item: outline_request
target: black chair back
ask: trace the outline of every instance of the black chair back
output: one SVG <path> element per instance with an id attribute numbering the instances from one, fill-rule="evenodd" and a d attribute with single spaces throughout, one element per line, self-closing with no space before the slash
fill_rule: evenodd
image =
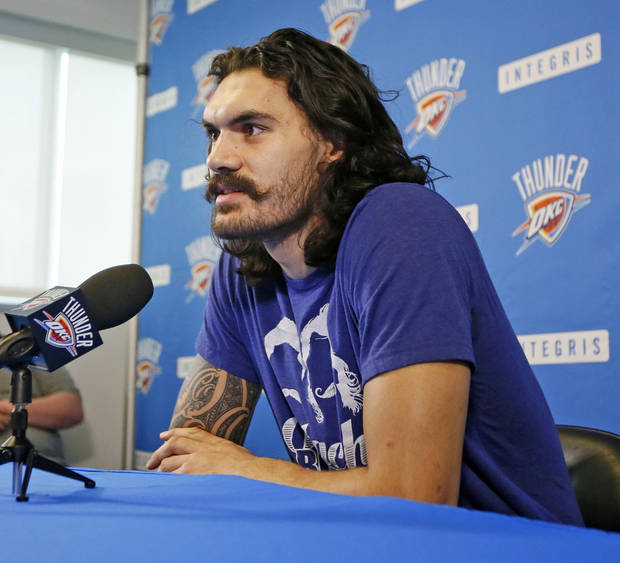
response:
<path id="1" fill-rule="evenodd" d="M 557 426 L 565 460 L 568 468 L 571 480 L 586 526 L 611 531 L 620 532 L 620 436 L 609 432 L 586 427 L 559 425 Z"/>

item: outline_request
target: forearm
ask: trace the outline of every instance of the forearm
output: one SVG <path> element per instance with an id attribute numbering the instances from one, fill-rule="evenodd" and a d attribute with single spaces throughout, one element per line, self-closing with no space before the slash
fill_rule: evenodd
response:
<path id="1" fill-rule="evenodd" d="M 66 429 L 82 421 L 83 417 L 83 413 L 80 396 L 67 392 L 57 392 L 48 396 L 36 398 L 27 406 L 28 414 L 28 422 L 30 426 L 46 429 Z"/>
<path id="2" fill-rule="evenodd" d="M 261 457 L 251 457 L 247 461 L 237 464 L 236 471 L 238 475 L 253 479 L 302 488 L 334 493 L 350 495 L 372 495 L 389 494 L 380 491 L 380 487 L 373 486 L 369 479 L 369 472 L 367 467 L 362 467 L 337 471 L 318 471 L 300 466 L 292 462 L 276 459 Z"/>
<path id="3" fill-rule="evenodd" d="M 335 471 L 318 471 L 302 467 L 292 462 L 269 458 L 255 457 L 244 464 L 240 464 L 237 474 L 250 478 L 284 485 L 340 494 L 359 496 L 388 496 L 435 504 L 448 504 L 456 507 L 458 500 L 458 496 L 446 497 L 443 491 L 429 486 L 422 477 L 419 481 L 418 486 L 409 479 L 402 479 L 397 476 L 390 478 L 377 472 L 372 472 L 367 466 Z"/>
<path id="4" fill-rule="evenodd" d="M 379 492 L 377 487 L 373 487 L 368 477 L 368 469 L 364 467 L 339 471 L 318 471 L 300 466 L 294 463 L 282 460 L 254 456 L 249 450 L 230 441 L 194 427 L 195 428 L 178 428 L 162 432 L 160 436 L 164 441 L 163 445 L 155 451 L 146 465 L 147 469 L 157 469 L 161 471 L 191 474 L 219 474 L 236 475 L 258 480 L 297 487 L 344 494 L 356 495 L 391 494 L 384 491 Z"/>
<path id="5" fill-rule="evenodd" d="M 292 462 L 255 456 L 247 449 L 203 430 L 194 427 L 168 430 L 159 435 L 165 443 L 155 451 L 146 465 L 147 469 L 190 474 L 218 474 L 237 475 L 258 480 L 291 486 L 341 494 L 367 496 L 389 496 L 431 503 L 455 505 L 458 499 L 458 485 L 455 493 L 446 493 L 450 490 L 437 481 L 436 475 L 441 473 L 438 464 L 432 462 L 432 470 L 424 470 L 422 466 L 393 465 L 377 462 L 374 467 L 361 467 L 336 471 L 318 471 L 302 467 Z"/>
<path id="6" fill-rule="evenodd" d="M 169 428 L 196 427 L 231 441 L 236 444 L 243 444 L 253 412 L 260 393 L 260 386 L 234 376 L 207 363 L 202 358 L 196 357 L 192 375 L 186 379 L 179 393 Z"/>

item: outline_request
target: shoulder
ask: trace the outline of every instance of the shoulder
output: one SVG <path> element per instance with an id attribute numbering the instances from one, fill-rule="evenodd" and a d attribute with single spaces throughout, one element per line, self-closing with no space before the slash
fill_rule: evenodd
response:
<path id="1" fill-rule="evenodd" d="M 358 204 L 350 218 L 338 250 L 336 271 L 348 288 L 363 281 L 371 286 L 378 286 L 391 275 L 411 281 L 433 278 L 436 285 L 436 276 L 456 276 L 464 286 L 470 287 L 470 282 L 484 267 L 482 257 L 472 233 L 456 209 L 439 194 L 421 185 L 404 183 L 394 183 L 379 186 L 373 190 Z"/>
<path id="2" fill-rule="evenodd" d="M 355 208 L 348 222 L 343 239 L 350 242 L 357 241 L 389 239 L 405 239 L 411 241 L 411 237 L 418 241 L 427 239 L 437 241 L 470 239 L 472 234 L 456 209 L 439 194 L 422 185 L 409 183 L 391 183 L 378 186 L 368 193 Z"/>
<path id="3" fill-rule="evenodd" d="M 67 391 L 79 395 L 79 391 L 69 371 L 66 367 L 61 367 L 56 370 L 51 372 L 41 371 L 35 368 L 31 368 L 31 372 L 33 381 L 33 386 L 38 386 L 38 394 L 45 395 L 61 391 Z"/>

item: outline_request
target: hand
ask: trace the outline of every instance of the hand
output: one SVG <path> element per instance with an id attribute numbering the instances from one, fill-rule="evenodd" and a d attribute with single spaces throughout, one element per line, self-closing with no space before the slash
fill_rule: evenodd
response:
<path id="1" fill-rule="evenodd" d="M 10 425 L 11 415 L 12 410 L 14 406 L 8 400 L 4 399 L 0 401 L 0 430 L 4 430 L 6 428 Z"/>
<path id="2" fill-rule="evenodd" d="M 226 439 L 221 438 L 201 429 L 191 428 L 177 428 L 162 432 L 159 437 L 166 442 L 155 451 L 147 463 L 146 468 L 150 470 L 156 469 L 167 472 L 194 474 L 224 474 L 243 475 L 242 468 L 256 458 L 250 451 Z"/>

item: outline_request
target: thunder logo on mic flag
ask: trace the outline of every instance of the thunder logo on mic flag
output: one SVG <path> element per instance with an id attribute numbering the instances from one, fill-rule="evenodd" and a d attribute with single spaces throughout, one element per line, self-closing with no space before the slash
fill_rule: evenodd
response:
<path id="1" fill-rule="evenodd" d="M 13 332 L 0 340 L 0 365 L 14 365 L 18 363 L 27 363 L 51 372 L 103 343 L 98 331 L 114 327 L 125 322 L 139 312 L 150 299 L 153 293 L 153 284 L 147 272 L 138 264 L 127 264 L 106 269 L 90 277 L 76 289 L 67 287 L 56 286 L 5 313 Z"/>
<path id="2" fill-rule="evenodd" d="M 40 353 L 32 358 L 32 363 L 42 369 L 52 371 L 103 343 L 93 322 L 83 295 L 79 289 L 64 287 L 55 287 L 8 311 L 6 315 L 10 325 L 16 331 L 26 327 L 30 328 L 33 337 Z"/>

